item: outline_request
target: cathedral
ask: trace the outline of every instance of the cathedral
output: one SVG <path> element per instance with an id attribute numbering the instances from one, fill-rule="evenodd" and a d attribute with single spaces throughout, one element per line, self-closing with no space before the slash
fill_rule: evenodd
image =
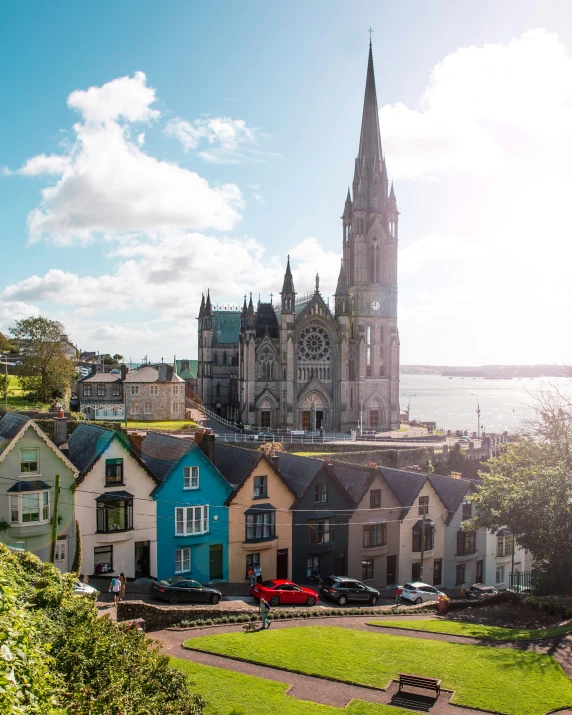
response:
<path id="1" fill-rule="evenodd" d="M 389 186 L 385 159 L 382 153 L 372 51 L 370 44 L 359 148 L 356 160 L 351 194 L 348 188 L 342 218 L 342 260 L 332 310 L 321 294 L 317 275 L 314 292 L 297 296 L 288 258 L 279 303 L 275 304 L 244 299 L 242 310 L 214 310 L 209 291 L 202 299 L 198 320 L 198 393 L 205 406 L 226 418 L 267 429 L 346 431 L 358 427 L 378 431 L 399 428 L 399 340 L 397 324 L 397 271 L 398 211 L 393 185 Z"/>

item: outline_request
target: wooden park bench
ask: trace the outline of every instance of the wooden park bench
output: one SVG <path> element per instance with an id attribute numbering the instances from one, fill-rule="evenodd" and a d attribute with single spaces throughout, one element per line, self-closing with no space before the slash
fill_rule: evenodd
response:
<path id="1" fill-rule="evenodd" d="M 399 673 L 399 688 L 398 692 L 400 692 L 404 686 L 430 689 L 435 690 L 437 697 L 440 695 L 440 688 L 441 680 L 407 674 Z"/>

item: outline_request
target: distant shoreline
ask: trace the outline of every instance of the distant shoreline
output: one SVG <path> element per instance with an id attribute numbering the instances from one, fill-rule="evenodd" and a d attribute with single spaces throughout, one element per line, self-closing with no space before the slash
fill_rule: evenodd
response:
<path id="1" fill-rule="evenodd" d="M 500 379 L 546 377 L 572 377 L 572 367 L 563 365 L 504 365 L 466 366 L 444 366 L 422 365 L 400 365 L 400 372 L 404 374 L 433 374 L 448 377 L 477 377 L 493 379 Z"/>

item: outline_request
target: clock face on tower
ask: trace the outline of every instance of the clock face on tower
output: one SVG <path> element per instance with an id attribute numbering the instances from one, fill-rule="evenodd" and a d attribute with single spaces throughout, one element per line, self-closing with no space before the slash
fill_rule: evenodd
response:
<path id="1" fill-rule="evenodd" d="M 380 309 L 380 302 L 376 300 L 375 300 L 371 302 L 371 309 L 376 312 Z"/>

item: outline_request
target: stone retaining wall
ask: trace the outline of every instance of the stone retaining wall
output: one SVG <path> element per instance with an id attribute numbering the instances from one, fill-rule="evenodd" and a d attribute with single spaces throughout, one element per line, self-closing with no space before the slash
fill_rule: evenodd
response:
<path id="1" fill-rule="evenodd" d="M 177 624 L 184 620 L 193 620 L 245 615 L 258 610 L 252 607 L 245 611 L 244 605 L 234 608 L 227 602 L 222 605 L 212 605 L 160 606 L 146 603 L 136 600 L 130 601 L 120 601 L 117 605 L 117 621 L 123 621 L 141 618 L 145 620 L 145 627 L 146 631 L 160 630 L 166 627 Z"/>

